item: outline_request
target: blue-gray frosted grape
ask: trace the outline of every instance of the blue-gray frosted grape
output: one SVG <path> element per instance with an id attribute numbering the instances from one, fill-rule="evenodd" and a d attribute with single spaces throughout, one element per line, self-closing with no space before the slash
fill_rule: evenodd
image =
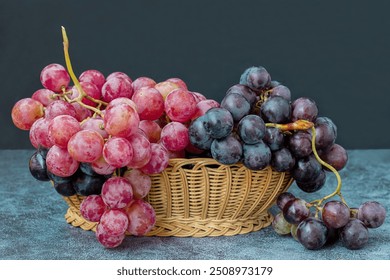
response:
<path id="1" fill-rule="evenodd" d="M 238 122 L 240 120 L 245 116 L 248 115 L 251 109 L 251 105 L 250 104 L 244 96 L 235 92 L 232 92 L 224 97 L 221 103 L 221 107 L 224 108 L 230 112 L 234 120 L 234 121 Z"/>
<path id="2" fill-rule="evenodd" d="M 359 207 L 358 213 L 357 215 L 359 220 L 360 220 L 369 228 L 376 228 L 380 226 L 384 223 L 386 215 L 386 210 L 383 205 L 382 206 L 379 202 L 373 201 L 369 201 L 364 203 Z"/>
<path id="3" fill-rule="evenodd" d="M 239 162 L 242 156 L 242 146 L 240 142 L 234 137 L 231 135 L 221 139 L 216 139 L 212 142 L 211 149 L 211 153 L 213 158 L 220 163 L 225 164 L 227 165 L 232 164 Z"/>
<path id="4" fill-rule="evenodd" d="M 253 66 L 248 68 L 242 73 L 242 74 L 240 78 L 240 84 L 246 85 L 252 89 L 257 90 L 261 90 L 270 87 L 271 81 L 271 77 L 270 75 L 264 67 L 260 66 L 256 67 L 257 66 Z"/>
<path id="5" fill-rule="evenodd" d="M 204 115 L 205 117 L 203 124 L 206 131 L 212 138 L 217 139 L 223 138 L 227 136 L 232 132 L 234 123 L 233 118 L 230 112 L 223 108 L 212 108 L 207 111 L 208 112 Z"/>
<path id="6" fill-rule="evenodd" d="M 255 115 L 248 115 L 243 118 L 239 122 L 237 127 L 237 131 L 242 141 L 243 141 L 247 144 L 255 144 L 260 142 L 263 138 L 265 134 L 266 127 L 264 121 L 259 116 Z"/>
<path id="7" fill-rule="evenodd" d="M 267 145 L 263 142 L 262 141 L 260 142 L 252 145 L 246 144 L 243 145 L 243 164 L 248 168 L 252 170 L 259 170 L 263 169 L 268 166 L 271 160 L 271 151 Z"/>
<path id="8" fill-rule="evenodd" d="M 297 231 L 297 237 L 299 242 L 306 248 L 311 250 L 315 250 L 319 249 L 324 246 L 327 240 L 328 230 L 325 224 L 321 221 L 317 219 L 313 218 L 307 218 L 301 222 L 298 226 Z"/>
<path id="9" fill-rule="evenodd" d="M 203 150 L 209 150 L 211 146 L 213 139 L 207 131 L 205 127 L 205 123 L 207 122 L 207 116 L 205 115 L 198 118 L 192 122 L 188 129 L 189 137 L 189 139 L 192 145 L 193 145 L 197 148 Z"/>
<path id="10" fill-rule="evenodd" d="M 272 151 L 276 151 L 282 148 L 284 144 L 285 140 L 285 136 L 284 135 L 278 128 L 270 127 L 266 127 L 266 132 L 264 137 L 263 140 L 269 147 L 271 150 Z"/>
<path id="11" fill-rule="evenodd" d="M 291 92 L 289 88 L 283 85 L 279 84 L 279 85 L 274 86 L 271 91 L 271 96 L 278 96 L 283 98 L 287 100 L 287 101 L 291 101 Z"/>
<path id="12" fill-rule="evenodd" d="M 312 99 L 304 97 L 303 97 L 296 99 L 292 104 L 292 121 L 294 122 L 300 119 L 306 120 L 312 122 L 316 120 L 318 113 L 318 109 L 316 103 Z"/>
<path id="13" fill-rule="evenodd" d="M 287 148 L 283 148 L 281 149 L 273 152 L 272 154 L 271 163 L 271 167 L 275 170 L 279 172 L 284 172 L 291 171 L 295 165 L 295 159 L 291 153 Z"/>
<path id="14" fill-rule="evenodd" d="M 273 96 L 275 97 L 268 98 L 261 106 L 260 111 L 261 109 L 261 114 L 263 118 L 266 122 L 277 123 L 287 123 L 290 121 L 291 115 L 291 107 L 289 101 L 282 97 L 278 96 Z"/>
<path id="15" fill-rule="evenodd" d="M 310 132 L 306 131 L 298 131 L 292 134 L 288 139 L 288 144 L 289 148 L 292 153 L 296 158 L 300 158 L 309 156 L 312 152 L 312 137 Z"/>
<path id="16" fill-rule="evenodd" d="M 247 86 L 241 84 L 237 84 L 235 85 L 234 85 L 227 90 L 226 95 L 228 95 L 232 93 L 236 93 L 245 97 L 248 102 L 249 102 L 252 107 L 257 100 L 257 96 L 255 92 Z"/>
<path id="17" fill-rule="evenodd" d="M 342 228 L 339 234 L 340 235 L 340 239 L 346 248 L 350 249 L 360 249 L 365 246 L 365 245 L 368 241 L 368 230 L 364 223 L 358 219 L 350 219 L 348 223 Z"/>

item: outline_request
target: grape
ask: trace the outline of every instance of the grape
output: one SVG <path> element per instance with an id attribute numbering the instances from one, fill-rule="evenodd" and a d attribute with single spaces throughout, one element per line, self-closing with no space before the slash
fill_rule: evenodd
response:
<path id="1" fill-rule="evenodd" d="M 104 139 L 106 139 L 110 136 L 104 128 L 104 123 L 103 119 L 97 118 L 88 118 L 88 119 L 83 122 L 82 121 L 81 128 L 83 130 L 93 130 L 99 133 L 103 138 Z"/>
<path id="2" fill-rule="evenodd" d="M 162 145 L 155 143 L 151 143 L 151 157 L 148 163 L 139 169 L 144 173 L 147 174 L 154 174 L 162 172 L 168 166 L 169 160 L 169 156 L 167 150 Z"/>
<path id="3" fill-rule="evenodd" d="M 190 152 L 191 148 L 188 150 L 190 144 L 189 142 L 189 146 L 188 144 L 185 150 L 175 151 L 173 151 L 167 150 L 169 158 L 171 159 L 174 158 L 185 158 L 186 156 L 186 151 Z M 197 150 L 192 152 L 197 153 L 197 151 L 200 155 L 201 152 L 199 152 L 200 150 L 194 147 L 193 148 Z M 203 150 L 202 151 L 203 153 Z"/>
<path id="4" fill-rule="evenodd" d="M 164 101 L 165 100 L 168 94 L 177 89 L 179 89 L 179 86 L 176 84 L 172 82 L 166 81 L 162 82 L 161 82 L 155 85 L 155 89 L 156 89 L 160 92 L 163 97 Z"/>
<path id="5" fill-rule="evenodd" d="M 111 135 L 125 138 L 137 132 L 139 123 L 140 122 L 138 113 L 133 107 L 128 104 L 121 103 L 113 106 L 107 109 L 104 117 L 104 126 L 106 131 Z"/>
<path id="6" fill-rule="evenodd" d="M 85 197 L 83 201 L 81 202 L 80 207 L 80 212 L 84 219 L 85 219 L 91 222 L 99 222 L 102 216 L 106 209 L 106 206 L 101 196 L 99 195 L 90 195 L 86 197 Z"/>
<path id="7" fill-rule="evenodd" d="M 133 148 L 129 142 L 129 141 L 124 138 L 118 137 L 112 137 L 107 140 L 103 147 L 103 156 L 106 162 L 112 166 L 118 168 L 127 166 L 131 161 L 133 157 Z"/>
<path id="8" fill-rule="evenodd" d="M 18 128 L 22 130 L 29 130 L 36 120 L 40 119 L 44 115 L 43 106 L 41 103 L 31 98 L 23 98 L 15 103 L 12 109 L 11 115 L 14 125 Z"/>
<path id="9" fill-rule="evenodd" d="M 319 154 L 322 160 L 329 164 L 333 167 L 338 171 L 344 168 L 346 165 L 348 161 L 348 155 L 346 151 L 343 147 L 338 144 L 333 144 L 330 148 L 324 151 L 319 152 Z"/>
<path id="10" fill-rule="evenodd" d="M 182 89 L 176 89 L 168 94 L 166 97 L 164 107 L 165 105 L 165 111 L 168 117 L 173 121 L 182 122 L 182 123 L 190 120 L 194 114 L 196 109 L 196 101 L 192 94 L 186 90 Z"/>
<path id="11" fill-rule="evenodd" d="M 285 140 L 284 139 L 284 135 L 278 128 L 270 127 L 266 127 L 265 135 L 264 136 L 263 141 L 268 145 L 271 150 L 272 151 L 276 151 L 282 148 L 284 144 Z"/>
<path id="12" fill-rule="evenodd" d="M 111 76 L 109 76 L 103 86 L 101 90 L 102 95 L 102 99 L 106 102 L 109 102 L 117 98 L 122 97 L 131 98 L 133 95 L 133 89 L 131 80 L 121 77 L 115 76 L 117 77 L 108 78 Z"/>
<path id="13" fill-rule="evenodd" d="M 349 249 L 359 249 L 365 246 L 365 245 L 368 241 L 368 230 L 364 223 L 358 219 L 350 219 L 350 220 L 341 230 L 339 235 L 341 240 L 345 247 Z"/>
<path id="14" fill-rule="evenodd" d="M 115 167 L 108 164 L 105 160 L 103 156 L 102 155 L 99 159 L 91 163 L 91 166 L 94 171 L 98 174 L 103 175 L 108 175 L 112 174 L 115 170 L 116 169 Z"/>
<path id="15" fill-rule="evenodd" d="M 102 88 L 102 87 L 106 81 L 104 76 L 100 71 L 96 70 L 85 70 L 79 77 L 79 82 L 86 82 L 94 84 L 98 89 L 100 92 Z"/>
<path id="16" fill-rule="evenodd" d="M 39 102 L 44 106 L 46 107 L 47 106 L 54 101 L 59 99 L 56 97 L 54 97 L 55 92 L 52 91 L 47 89 L 40 89 L 36 91 L 35 91 L 32 96 L 31 98 Z"/>
<path id="17" fill-rule="evenodd" d="M 286 221 L 292 224 L 298 224 L 310 216 L 310 212 L 306 205 L 306 201 L 302 200 L 304 199 L 295 198 L 288 201 L 283 208 L 283 215 Z"/>
<path id="18" fill-rule="evenodd" d="M 326 181 L 326 174 L 324 170 L 321 170 L 317 177 L 314 178 L 314 179 L 307 181 L 296 181 L 297 186 L 302 190 L 305 192 L 310 193 L 316 192 L 317 191 L 321 189 L 324 185 Z"/>
<path id="19" fill-rule="evenodd" d="M 220 163 L 228 165 L 231 164 L 238 163 L 242 156 L 242 146 L 240 142 L 235 138 L 231 135 L 227 136 L 228 137 L 213 140 L 211 147 L 211 153 L 213 158 Z"/>
<path id="20" fill-rule="evenodd" d="M 263 138 L 265 134 L 266 127 L 264 121 L 259 116 L 255 115 L 248 115 L 243 118 L 242 118 L 238 124 L 237 131 L 242 141 L 243 141 L 247 144 L 255 144 L 260 142 Z"/>
<path id="21" fill-rule="evenodd" d="M 107 110 L 114 106 L 118 105 L 119 104 L 126 104 L 130 105 L 135 111 L 139 110 L 137 108 L 137 106 L 133 100 L 129 98 L 125 97 L 120 97 L 115 99 L 110 102 L 109 103 L 105 109 Z M 103 114 L 103 111 L 102 112 Z"/>
<path id="22" fill-rule="evenodd" d="M 202 101 L 206 100 L 207 98 L 202 94 L 198 92 L 190 92 L 193 96 L 197 104 Z M 220 105 L 216 106 L 219 107 L 219 106 Z"/>
<path id="23" fill-rule="evenodd" d="M 156 143 L 160 140 L 161 132 L 162 129 L 156 122 L 152 121 L 145 120 L 141 120 L 139 124 L 139 128 L 144 132 L 145 132 L 146 136 L 148 139 L 150 143 Z"/>
<path id="24" fill-rule="evenodd" d="M 133 155 L 132 159 L 128 165 L 126 166 L 133 168 L 139 168 L 143 166 L 150 160 L 151 156 L 151 145 L 148 139 L 140 133 L 138 133 L 131 135 L 128 139 L 128 140 L 130 144 L 133 148 Z"/>
<path id="25" fill-rule="evenodd" d="M 75 103 L 71 103 L 71 104 L 74 109 L 76 114 L 75 118 L 80 122 L 81 122 L 86 119 L 91 117 L 92 115 L 92 111 L 86 108 L 80 104 L 76 102 Z"/>
<path id="26" fill-rule="evenodd" d="M 292 224 L 291 227 L 290 233 L 293 238 L 297 241 L 299 242 L 299 240 L 297 234 L 298 225 L 294 224 Z"/>
<path id="27" fill-rule="evenodd" d="M 273 97 L 271 97 L 266 100 L 261 106 L 260 111 L 261 109 L 261 114 L 263 118 L 266 122 L 277 123 L 285 123 L 289 122 L 291 115 L 291 108 L 289 102 L 285 98 L 277 96 Z"/>
<path id="28" fill-rule="evenodd" d="M 81 172 L 77 174 L 77 175 L 73 180 L 73 186 L 77 194 L 84 196 L 87 196 L 96 194 L 100 194 L 101 192 L 102 187 L 106 179 L 104 176 L 91 176 Z"/>
<path id="29" fill-rule="evenodd" d="M 136 105 L 139 116 L 141 120 L 155 120 L 161 117 L 164 112 L 164 100 L 162 96 L 158 90 L 154 88 L 142 88 L 135 92 L 132 99 Z"/>
<path id="30" fill-rule="evenodd" d="M 128 216 L 129 222 L 127 230 L 130 234 L 137 236 L 142 236 L 146 234 L 154 227 L 156 220 L 156 215 L 154 210 L 152 206 L 148 203 L 142 200 L 137 199 L 125 210 Z"/>
<path id="31" fill-rule="evenodd" d="M 32 176 L 36 179 L 40 181 L 48 181 L 50 180 L 47 173 L 46 163 L 45 160 L 40 153 L 36 152 L 31 156 L 31 157 L 29 161 L 29 169 Z"/>
<path id="32" fill-rule="evenodd" d="M 359 208 L 358 213 L 358 219 L 362 221 L 368 228 L 376 228 L 382 225 L 384 222 L 386 215 L 386 209 L 379 203 L 375 201 L 364 202 Z"/>
<path id="33" fill-rule="evenodd" d="M 251 67 L 246 69 L 243 73 L 240 78 L 240 84 L 246 85 L 247 86 L 254 90 L 261 90 L 269 87 L 271 82 L 271 78 L 269 74 L 265 68 L 260 66 L 258 67 L 253 66 Z"/>
<path id="34" fill-rule="evenodd" d="M 67 115 L 61 115 L 52 119 L 49 124 L 48 130 L 49 134 L 49 138 L 52 143 L 62 148 L 66 148 L 69 140 L 74 134 L 81 130 L 80 124 L 74 117 Z"/>
<path id="35" fill-rule="evenodd" d="M 47 154 L 46 161 L 47 168 L 49 172 L 53 173 L 55 175 L 62 177 L 67 177 L 73 175 L 77 171 L 79 166 L 79 162 L 72 157 L 67 150 L 54 145 L 50 149 Z"/>
<path id="36" fill-rule="evenodd" d="M 194 120 L 201 116 L 205 115 L 208 110 L 212 108 L 219 108 L 220 106 L 220 104 L 216 101 L 211 99 L 207 99 L 205 100 L 199 101 L 196 106 L 196 109 L 194 115 L 192 116 L 192 120 Z"/>
<path id="37" fill-rule="evenodd" d="M 267 145 L 264 142 L 260 141 L 259 143 L 253 144 L 252 145 L 246 144 L 243 145 L 243 164 L 248 168 L 252 170 L 259 170 L 263 169 L 268 166 L 271 160 L 271 151 Z"/>
<path id="38" fill-rule="evenodd" d="M 133 199 L 133 189 L 131 184 L 126 178 L 122 177 L 112 177 L 107 180 L 103 185 L 101 192 L 102 198 L 106 205 L 113 209 L 118 209 L 125 208 Z"/>
<path id="39" fill-rule="evenodd" d="M 270 163 L 273 169 L 279 172 L 285 172 L 290 171 L 294 168 L 295 164 L 295 159 L 287 148 L 280 148 L 282 149 L 273 152 L 272 154 L 271 161 Z"/>
<path id="40" fill-rule="evenodd" d="M 71 157 L 80 162 L 87 162 L 91 163 L 97 160 L 102 156 L 102 152 L 104 143 L 102 136 L 97 132 L 92 130 L 81 130 L 72 136 L 68 142 L 67 148 Z"/>
<path id="41" fill-rule="evenodd" d="M 140 199 L 146 197 L 146 196 L 149 192 L 151 188 L 151 179 L 148 175 L 141 172 L 141 171 L 137 169 L 133 169 L 125 172 L 123 176 L 129 181 L 132 187 L 133 191 L 134 198 Z"/>
<path id="42" fill-rule="evenodd" d="M 294 122 L 300 119 L 306 120 L 309 121 L 314 122 L 317 117 L 318 113 L 318 109 L 316 103 L 312 100 L 308 98 L 304 97 L 295 100 L 292 104 L 292 121 Z"/>
<path id="43" fill-rule="evenodd" d="M 37 151 L 43 158 L 44 159 L 46 160 L 46 158 L 49 148 L 43 147 L 44 146 L 39 146 L 37 149 Z"/>
<path id="44" fill-rule="evenodd" d="M 285 220 L 282 212 L 280 212 L 275 216 L 273 221 L 272 224 L 272 228 L 280 235 L 286 235 L 290 233 L 292 225 Z"/>
<path id="45" fill-rule="evenodd" d="M 241 84 L 237 84 L 235 85 L 234 85 L 227 90 L 226 95 L 228 95 L 232 93 L 236 93 L 243 96 L 249 102 L 250 106 L 253 106 L 257 100 L 256 95 L 256 94 L 253 90 L 246 86 Z"/>
<path id="46" fill-rule="evenodd" d="M 50 180 L 54 182 L 55 183 L 67 183 L 72 182 L 72 181 L 74 177 L 74 174 L 73 176 L 69 176 L 65 177 L 58 176 L 52 173 L 48 170 L 47 169 L 47 174 Z"/>
<path id="47" fill-rule="evenodd" d="M 72 196 L 76 194 L 72 180 L 68 182 L 64 182 L 60 183 L 54 182 L 54 188 L 58 194 L 59 194 L 66 197 Z"/>
<path id="48" fill-rule="evenodd" d="M 208 134 L 213 138 L 218 139 L 223 138 L 227 136 L 231 133 L 233 129 L 233 125 L 234 125 L 232 116 L 229 111 L 223 108 L 211 108 L 206 114 L 207 118 L 205 118 L 204 126 Z"/>
<path id="49" fill-rule="evenodd" d="M 170 123 L 163 127 L 162 131 L 161 132 L 161 139 L 162 143 L 168 150 L 173 151 L 179 151 L 185 149 L 189 142 L 189 138 L 188 131 L 187 127 L 182 124 L 183 123 L 175 122 L 170 122 Z"/>
<path id="50" fill-rule="evenodd" d="M 50 120 L 60 115 L 69 115 L 75 118 L 76 118 L 77 114 L 76 111 L 73 106 L 69 103 L 63 100 L 55 100 L 55 101 L 51 103 L 46 107 L 45 114 L 45 118 L 50 119 Z"/>
<path id="51" fill-rule="evenodd" d="M 297 236 L 300 243 L 306 248 L 311 250 L 315 250 L 319 249 L 324 246 L 327 240 L 328 230 L 325 224 L 321 221 L 317 219 L 313 218 L 307 218 L 298 225 L 297 232 Z"/>
<path id="52" fill-rule="evenodd" d="M 126 235 L 125 234 L 115 235 L 111 235 L 107 233 L 103 227 L 99 224 L 98 224 L 96 228 L 96 235 L 97 239 L 101 245 L 102 244 L 105 248 L 113 248 L 117 247 L 122 244 L 123 241 Z"/>
<path id="53" fill-rule="evenodd" d="M 207 117 L 206 115 L 198 118 L 194 121 L 193 121 L 189 127 L 188 131 L 190 143 L 196 147 L 197 148 L 204 150 L 210 150 L 213 139 L 208 133 L 205 127 L 205 125 L 207 121 Z"/>
<path id="54" fill-rule="evenodd" d="M 105 232 L 109 235 L 121 235 L 125 233 L 128 226 L 129 222 L 128 218 L 124 210 L 114 209 L 110 209 L 105 211 L 101 217 L 100 221 L 100 225 Z"/>
<path id="55" fill-rule="evenodd" d="M 285 86 L 280 84 L 281 85 L 274 86 L 271 91 L 271 96 L 278 96 L 283 98 L 287 100 L 287 101 L 291 101 L 291 93 L 289 88 Z"/>
<path id="56" fill-rule="evenodd" d="M 304 131 L 296 131 L 292 136 L 288 138 L 288 145 L 290 150 L 295 157 L 300 158 L 306 157 L 310 155 L 313 151 L 312 150 L 312 142 L 311 144 L 312 137 L 310 132 Z"/>
<path id="57" fill-rule="evenodd" d="M 132 80 L 126 73 L 122 72 L 114 72 L 110 74 L 109 74 L 106 79 L 106 81 L 107 81 L 113 78 L 119 78 L 124 79 L 130 82 L 131 84 L 132 82 Z"/>
<path id="58" fill-rule="evenodd" d="M 240 94 L 235 92 L 230 93 L 224 97 L 221 103 L 221 108 L 223 108 L 229 111 L 233 117 L 233 120 L 237 122 L 243 118 L 245 116 L 249 114 L 251 107 L 250 103 L 248 101 L 244 96 Z"/>
<path id="59" fill-rule="evenodd" d="M 322 169 L 322 168 L 321 164 L 317 161 L 313 154 L 309 156 L 298 160 L 297 159 L 296 165 L 292 172 L 292 175 L 295 180 L 301 182 L 307 182 L 315 180 L 319 176 Z"/>
<path id="60" fill-rule="evenodd" d="M 170 82 L 177 85 L 178 87 L 183 89 L 188 90 L 187 86 L 185 82 L 179 78 L 170 78 L 166 80 L 166 82 Z"/>
<path id="61" fill-rule="evenodd" d="M 81 162 L 79 167 L 81 172 L 82 172 L 87 175 L 94 176 L 98 176 L 99 174 L 94 171 L 90 163 Z"/>
<path id="62" fill-rule="evenodd" d="M 97 100 L 101 99 L 102 95 L 100 90 L 99 89 L 95 84 L 87 82 L 80 82 L 80 85 L 83 90 L 87 96 L 91 97 Z M 72 86 L 72 94 L 69 98 L 73 99 L 77 98 L 80 94 L 76 86 Z M 87 97 L 83 97 L 81 101 L 85 104 L 94 107 L 98 104 L 91 100 L 90 101 Z"/>
<path id="63" fill-rule="evenodd" d="M 288 192 L 284 192 L 277 196 L 276 204 L 280 210 L 283 210 L 284 207 L 287 203 L 289 201 L 296 198 L 292 193 Z"/>
<path id="64" fill-rule="evenodd" d="M 42 69 L 40 76 L 40 80 L 43 86 L 48 89 L 55 92 L 61 92 L 62 88 L 67 88 L 70 82 L 70 77 L 66 70 L 62 65 L 53 63 L 55 64 L 52 64 L 48 65 Z"/>
<path id="65" fill-rule="evenodd" d="M 332 122 L 332 120 L 326 117 L 318 117 L 316 120 L 315 124 L 316 136 L 316 148 L 319 149 L 326 149 L 334 144 L 337 136 L 337 129 L 336 125 Z"/>
<path id="66" fill-rule="evenodd" d="M 144 87 L 155 87 L 156 83 L 154 80 L 148 77 L 140 77 L 136 79 L 135 79 L 132 84 L 134 91 L 135 92 Z"/>
<path id="67" fill-rule="evenodd" d="M 53 144 L 50 139 L 49 136 L 49 126 L 50 120 L 49 120 L 45 118 L 41 118 L 36 121 L 33 124 L 30 129 L 29 133 L 29 137 L 32 144 L 35 148 L 43 147 L 48 148 L 49 148 L 54 145 Z"/>
<path id="68" fill-rule="evenodd" d="M 346 206 L 343 202 L 337 201 L 329 201 L 323 206 L 322 211 L 322 219 L 326 226 L 328 227 L 337 229 L 342 227 L 346 225 L 348 222 L 350 218 L 350 210 L 347 205 Z"/>

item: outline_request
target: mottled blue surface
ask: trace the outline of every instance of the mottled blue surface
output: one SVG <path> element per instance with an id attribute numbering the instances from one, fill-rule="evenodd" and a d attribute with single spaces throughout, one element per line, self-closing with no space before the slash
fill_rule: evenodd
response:
<path id="1" fill-rule="evenodd" d="M 370 237 L 367 246 L 360 250 L 352 251 L 343 247 L 340 242 L 317 251 L 308 251 L 292 238 L 279 236 L 270 228 L 244 235 L 229 237 L 186 238 L 164 237 L 127 237 L 122 245 L 115 249 L 104 249 L 97 241 L 93 233 L 69 226 L 63 218 L 68 206 L 52 188 L 49 182 L 38 182 L 29 174 L 28 160 L 33 150 L 0 150 L 0 259 L 123 259 L 211 259 L 215 260 L 234 259 L 271 259 L 278 260 L 287 259 L 291 260 L 308 259 L 390 259 L 390 227 L 388 218 L 381 228 L 369 230 Z M 349 154 L 349 163 L 341 173 L 343 180 L 343 195 L 351 207 L 357 207 L 364 201 L 375 200 L 381 203 L 389 210 L 390 206 L 390 150 L 351 150 Z M 299 191 L 295 184 L 291 186 L 290 191 L 308 200 L 319 198 L 333 191 L 336 181 L 333 175 L 329 174 L 326 185 L 320 192 L 310 195 Z"/>

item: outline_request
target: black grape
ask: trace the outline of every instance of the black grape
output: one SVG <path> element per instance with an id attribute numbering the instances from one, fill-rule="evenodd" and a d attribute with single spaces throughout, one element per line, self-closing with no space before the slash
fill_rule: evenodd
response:
<path id="1" fill-rule="evenodd" d="M 45 159 L 43 157 L 39 152 L 35 152 L 31 157 L 29 161 L 29 169 L 32 176 L 36 179 L 40 181 L 48 181 L 51 179 L 48 177 Z"/>
<path id="2" fill-rule="evenodd" d="M 260 170 L 265 168 L 265 167 L 269 165 L 271 158 L 271 151 L 267 145 L 263 142 L 262 141 L 260 142 L 252 145 L 246 144 L 243 145 L 243 164 L 248 168 L 252 170 Z"/>
<path id="3" fill-rule="evenodd" d="M 217 161 L 223 164 L 233 164 L 239 162 L 242 156 L 242 146 L 240 142 L 234 137 L 230 135 L 226 137 L 221 139 L 216 139 L 212 142 L 211 149 L 211 153 L 213 158 Z"/>

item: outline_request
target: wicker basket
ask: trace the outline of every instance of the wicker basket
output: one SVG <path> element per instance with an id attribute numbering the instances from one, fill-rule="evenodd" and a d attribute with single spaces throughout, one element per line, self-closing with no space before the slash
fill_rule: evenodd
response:
<path id="1" fill-rule="evenodd" d="M 197 158 L 195 159 L 171 159 L 168 167 L 160 174 L 152 175 L 152 187 L 146 199 L 155 208 L 157 219 L 155 226 L 147 236 L 172 236 L 183 237 L 228 236 L 248 233 L 269 226 L 272 221 L 272 216 L 268 211 L 275 201 L 276 197 L 282 192 L 287 190 L 292 182 L 291 174 L 276 172 L 269 167 L 259 171 L 253 171 L 240 164 L 228 165 L 222 165 L 210 158 Z M 79 207 L 83 197 L 75 195 L 70 197 L 63 197 L 70 207 L 65 216 L 68 223 L 86 230 L 95 230 L 96 224 L 85 220 L 80 214 Z"/>

